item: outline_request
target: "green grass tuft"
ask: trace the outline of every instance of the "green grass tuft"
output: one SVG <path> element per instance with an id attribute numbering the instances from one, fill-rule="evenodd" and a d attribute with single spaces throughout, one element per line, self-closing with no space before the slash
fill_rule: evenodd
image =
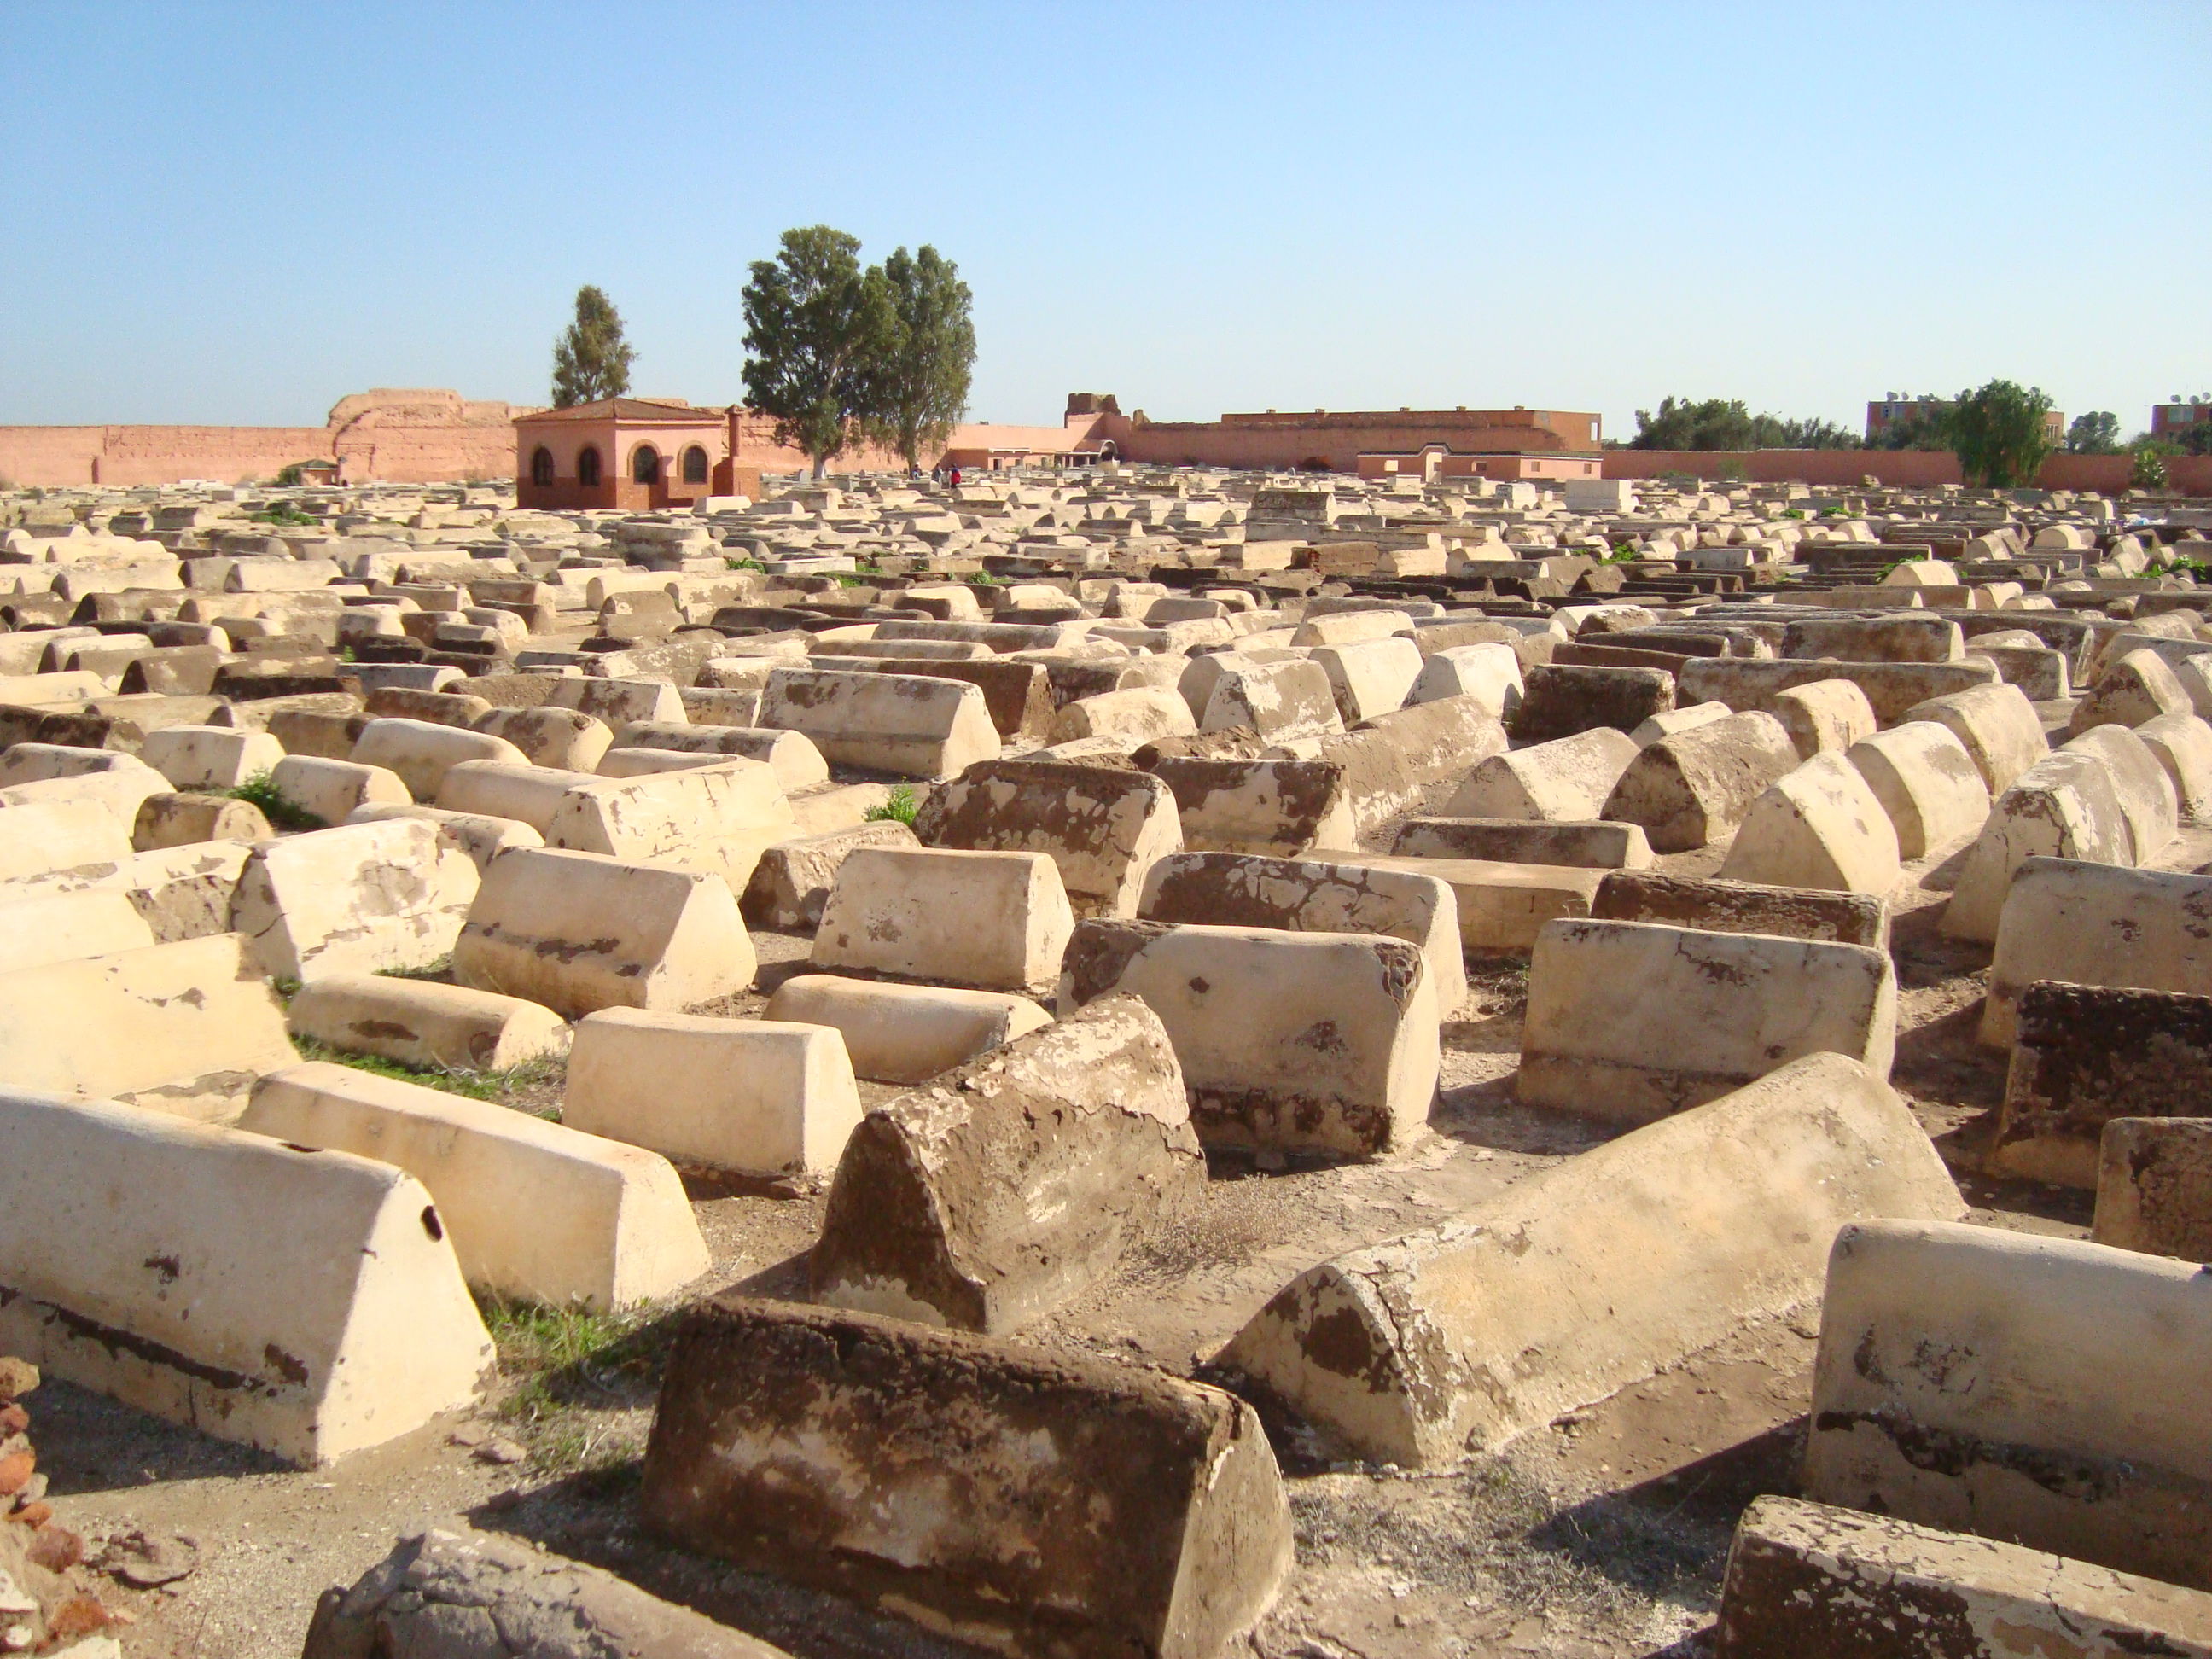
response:
<path id="1" fill-rule="evenodd" d="M 385 1058 L 339 1049 L 311 1037 L 294 1036 L 293 1045 L 303 1059 L 344 1065 L 375 1075 L 430 1087 L 467 1098 L 504 1104 L 514 1092 L 559 1077 L 564 1062 L 560 1057 L 545 1058 L 500 1070 L 482 1071 L 414 1066 Z"/>
<path id="2" fill-rule="evenodd" d="M 259 808 L 272 827 L 282 830 L 308 830 L 330 827 L 325 820 L 307 811 L 302 805 L 283 793 L 274 783 L 271 772 L 265 770 L 251 775 L 245 782 L 228 792 L 230 797 L 252 804 Z"/>
<path id="3" fill-rule="evenodd" d="M 390 968 L 375 970 L 377 975 L 427 981 L 450 982 L 453 959 L 450 952 L 426 964 L 404 968 Z"/>
<path id="4" fill-rule="evenodd" d="M 896 821 L 911 827 L 919 811 L 920 800 L 911 786 L 902 784 L 892 787 L 884 804 L 868 808 L 864 812 L 864 821 Z"/>

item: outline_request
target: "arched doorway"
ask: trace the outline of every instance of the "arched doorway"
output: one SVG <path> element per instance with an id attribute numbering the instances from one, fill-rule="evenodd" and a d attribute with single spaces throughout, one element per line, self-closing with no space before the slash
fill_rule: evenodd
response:
<path id="1" fill-rule="evenodd" d="M 587 488 L 595 488 L 599 484 L 601 474 L 601 459 L 596 447 L 587 446 L 579 453 L 577 463 L 577 476 L 580 485 Z"/>
<path id="2" fill-rule="evenodd" d="M 661 475 L 661 462 L 659 452 L 648 445 L 641 444 L 634 451 L 631 465 L 633 482 L 640 486 L 651 486 L 659 483 Z"/>

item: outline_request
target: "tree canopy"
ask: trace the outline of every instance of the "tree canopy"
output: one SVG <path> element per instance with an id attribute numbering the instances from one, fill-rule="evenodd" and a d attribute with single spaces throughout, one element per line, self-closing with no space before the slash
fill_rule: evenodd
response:
<path id="1" fill-rule="evenodd" d="M 1772 448 L 1844 448 L 1859 447 L 1858 435 L 1839 424 L 1818 418 L 1791 419 L 1750 412 L 1742 399 L 1678 399 L 1670 396 L 1663 398 L 1657 411 L 1637 410 L 1638 434 L 1626 447 L 1635 449 L 1708 452 Z"/>
<path id="2" fill-rule="evenodd" d="M 957 266 L 925 243 L 911 257 L 903 246 L 896 249 L 880 268 L 890 303 L 891 324 L 884 349 L 870 380 L 861 424 L 868 437 L 902 455 L 910 470 L 919 465 L 921 450 L 942 445 L 967 407 L 975 349 L 969 287 L 959 278 Z"/>
<path id="3" fill-rule="evenodd" d="M 2109 455 L 2120 453 L 2119 422 L 2116 415 L 2108 411 L 2094 411 L 2076 416 L 2069 426 L 2064 446 L 2069 453 Z"/>
<path id="4" fill-rule="evenodd" d="M 1999 489 L 2032 484 L 2054 446 L 2045 426 L 2052 402 L 2042 391 L 1995 379 L 1977 390 L 1961 392 L 1944 421 L 1949 442 L 1968 483 Z"/>
<path id="5" fill-rule="evenodd" d="M 574 301 L 574 319 L 556 342 L 551 392 L 554 407 L 566 408 L 625 394 L 629 387 L 629 370 L 636 353 L 625 341 L 621 317 L 603 290 L 587 284 L 579 289 Z"/>
<path id="6" fill-rule="evenodd" d="M 748 404 L 775 418 L 776 441 L 800 448 L 811 460 L 814 477 L 821 477 L 827 461 L 859 434 L 860 423 L 873 411 L 872 393 L 895 337 L 896 319 L 888 283 L 880 269 L 861 270 L 858 239 L 825 225 L 787 230 L 776 259 L 753 262 L 741 301 L 747 326 L 744 380 Z"/>

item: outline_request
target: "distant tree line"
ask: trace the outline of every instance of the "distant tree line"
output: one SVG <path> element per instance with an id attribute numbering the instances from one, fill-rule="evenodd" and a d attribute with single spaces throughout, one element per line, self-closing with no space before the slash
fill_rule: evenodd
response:
<path id="1" fill-rule="evenodd" d="M 1663 398 L 1656 411 L 1638 410 L 1638 434 L 1621 447 L 1666 451 L 1730 451 L 1769 448 L 1857 448 L 1949 452 L 1956 455 L 1967 482 L 1982 487 L 2010 488 L 2032 483 L 2055 447 L 2074 454 L 2136 456 L 2135 483 L 2156 488 L 2164 483 L 2163 459 L 2180 453 L 2212 454 L 2212 422 L 2200 423 L 2172 441 L 2142 434 L 2123 444 L 2118 417 L 2109 411 L 2092 411 L 2071 421 L 2062 444 L 2054 444 L 2048 427 L 2052 402 L 2040 389 L 1995 380 L 1949 398 L 1923 393 L 1917 410 L 1864 437 L 1835 422 L 1751 413 L 1742 400 Z"/>
<path id="2" fill-rule="evenodd" d="M 896 453 L 914 469 L 925 452 L 942 445 L 968 406 L 975 348 L 970 293 L 954 264 L 926 243 L 911 254 L 901 246 L 880 264 L 861 268 L 859 240 L 824 225 L 787 230 L 775 258 L 754 262 L 741 301 L 747 328 L 743 378 L 746 404 L 775 420 L 775 440 L 805 453 L 818 479 L 830 459 L 855 442 L 871 442 Z M 586 285 L 576 295 L 574 320 L 556 342 L 552 391 L 554 406 L 569 407 L 627 394 L 635 353 L 624 339 L 622 319 L 602 289 Z"/>
<path id="3" fill-rule="evenodd" d="M 1729 451 L 1768 448 L 1849 448 L 1863 447 L 1859 434 L 1838 423 L 1814 418 L 1792 420 L 1765 414 L 1751 414 L 1742 399 L 1678 399 L 1670 396 L 1662 400 L 1657 411 L 1637 410 L 1638 434 L 1623 447 L 1632 449 L 1673 451 Z"/>

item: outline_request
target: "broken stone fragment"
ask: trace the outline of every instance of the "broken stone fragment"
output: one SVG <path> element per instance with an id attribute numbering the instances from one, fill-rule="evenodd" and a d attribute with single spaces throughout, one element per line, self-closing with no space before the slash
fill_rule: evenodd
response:
<path id="1" fill-rule="evenodd" d="M 467 1530 L 435 1530 L 406 1538 L 352 1586 L 327 1589 L 315 1608 L 301 1659 L 372 1659 L 375 1655 L 469 1656 L 471 1659 L 601 1659 L 617 1654 L 647 1659 L 786 1659 L 782 1650 L 691 1610 L 655 1597 L 603 1570 L 546 1553 L 518 1540 Z"/>

